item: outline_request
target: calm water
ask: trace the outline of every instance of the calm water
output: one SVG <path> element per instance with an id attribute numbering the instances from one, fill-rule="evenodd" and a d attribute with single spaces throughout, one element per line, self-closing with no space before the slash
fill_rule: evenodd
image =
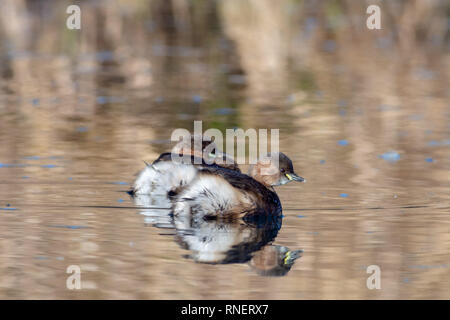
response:
<path id="1" fill-rule="evenodd" d="M 113 10 L 107 14 L 124 19 L 121 33 L 109 25 L 101 4 L 95 14 L 87 12 L 88 30 L 97 37 L 91 40 L 87 31 L 78 38 L 64 29 L 53 35 L 47 32 L 56 26 L 43 24 L 35 42 L 13 43 L 21 37 L 1 37 L 0 120 L 0 298 L 182 299 L 373 299 L 450 298 L 450 166 L 449 155 L 450 139 L 448 87 L 448 51 L 395 50 L 387 33 L 357 43 L 341 38 L 316 37 L 315 47 L 309 42 L 297 43 L 303 29 L 293 36 L 294 50 L 275 55 L 261 43 L 253 49 L 248 39 L 235 30 L 237 13 L 226 7 L 220 11 L 222 25 L 195 43 L 154 33 L 150 17 L 135 25 Z M 204 128 L 280 128 L 280 150 L 290 156 L 298 173 L 309 181 L 305 184 L 291 184 L 275 188 L 283 204 L 283 221 L 266 229 L 240 223 L 219 225 L 203 224 L 184 234 L 175 228 L 163 209 L 159 216 L 142 209 L 125 193 L 145 160 L 150 161 L 171 148 L 170 135 L 175 128 L 193 129 L 193 120 L 202 120 Z M 277 258 L 264 252 L 283 247 L 304 252 L 280 277 L 267 277 L 253 267 L 262 260 Z M 194 242 L 212 233 L 223 235 L 224 251 L 216 253 L 218 264 L 201 263 Z M 82 290 L 66 289 L 67 266 L 78 265 L 81 269 Z M 368 265 L 381 267 L 381 290 L 369 290 L 366 286 Z M 95 17 L 109 27 L 102 28 L 91 23 Z M 225 248 L 241 245 L 230 255 Z M 301 51 L 306 44 L 315 50 Z"/>

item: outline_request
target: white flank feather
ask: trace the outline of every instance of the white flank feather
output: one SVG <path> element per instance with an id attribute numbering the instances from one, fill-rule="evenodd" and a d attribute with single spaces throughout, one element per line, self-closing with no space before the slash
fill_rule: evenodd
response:
<path id="1" fill-rule="evenodd" d="M 240 198 L 232 186 L 223 178 L 212 175 L 200 175 L 190 183 L 189 188 L 187 188 L 180 193 L 174 208 L 174 215 L 180 215 L 193 214 L 201 216 L 216 215 L 220 215 L 227 212 L 231 209 L 236 207 L 240 202 Z"/>
<path id="2" fill-rule="evenodd" d="M 134 184 L 135 194 L 160 195 L 166 196 L 168 192 L 177 188 L 190 183 L 196 175 L 197 171 L 192 165 L 176 164 L 169 161 L 162 161 L 146 167 L 139 175 Z"/>

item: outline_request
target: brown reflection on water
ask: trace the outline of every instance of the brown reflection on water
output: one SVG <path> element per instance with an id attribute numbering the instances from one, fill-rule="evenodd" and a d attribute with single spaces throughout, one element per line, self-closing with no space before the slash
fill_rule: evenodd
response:
<path id="1" fill-rule="evenodd" d="M 445 1 L 382 3 L 383 30 L 367 31 L 364 5 L 337 1 L 242 1 L 208 2 L 144 1 L 82 2 L 82 31 L 68 31 L 64 26 L 68 1 L 2 1 L 0 24 L 0 298 L 43 298 L 248 299 L 364 298 L 373 299 L 450 298 L 449 174 L 448 31 Z M 262 277 L 245 263 L 205 265 L 183 257 L 193 253 L 180 247 L 165 230 L 150 225 L 124 192 L 145 160 L 153 160 L 161 152 L 168 150 L 171 131 L 182 126 L 192 131 L 194 120 L 204 120 L 203 128 L 280 128 L 280 149 L 292 158 L 297 171 L 309 181 L 305 184 L 277 187 L 285 218 L 273 244 L 305 251 L 285 277 Z M 83 291 L 66 290 L 67 267 L 73 264 L 81 266 Z M 379 264 L 382 274 L 382 290 L 367 290 L 366 266 Z"/>

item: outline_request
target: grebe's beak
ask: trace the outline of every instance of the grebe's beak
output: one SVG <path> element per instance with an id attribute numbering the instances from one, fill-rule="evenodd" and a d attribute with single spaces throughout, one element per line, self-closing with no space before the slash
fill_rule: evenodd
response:
<path id="1" fill-rule="evenodd" d="M 303 252 L 303 250 L 295 250 L 293 251 L 288 251 L 285 255 L 283 261 L 284 264 L 287 265 L 293 264 L 296 259 L 300 258 Z"/>
<path id="2" fill-rule="evenodd" d="M 285 174 L 287 178 L 291 181 L 304 182 L 306 182 L 306 179 L 302 178 L 304 177 L 301 177 L 294 173 L 287 173 Z"/>

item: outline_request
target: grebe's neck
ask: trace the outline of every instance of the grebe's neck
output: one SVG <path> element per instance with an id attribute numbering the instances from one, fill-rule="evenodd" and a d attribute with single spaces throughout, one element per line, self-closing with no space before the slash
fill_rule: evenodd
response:
<path id="1" fill-rule="evenodd" d="M 269 189 L 273 191 L 274 190 L 270 181 L 271 180 L 269 176 L 263 175 L 261 173 L 261 169 L 258 164 L 250 166 L 248 173 L 248 175 L 254 179 L 255 180 L 262 184 Z"/>

